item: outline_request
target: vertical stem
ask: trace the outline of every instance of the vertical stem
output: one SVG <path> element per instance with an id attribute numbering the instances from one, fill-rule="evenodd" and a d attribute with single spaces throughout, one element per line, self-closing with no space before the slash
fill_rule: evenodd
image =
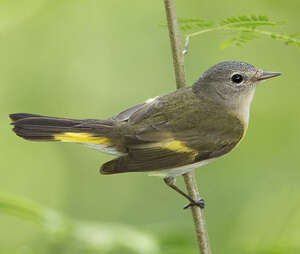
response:
<path id="1" fill-rule="evenodd" d="M 185 86 L 184 60 L 183 55 L 181 51 L 181 42 L 179 36 L 179 32 L 177 19 L 173 0 L 164 0 L 166 12 L 168 26 L 169 32 L 170 42 L 172 51 L 173 59 L 173 63 L 176 81 L 176 85 L 177 89 L 181 88 Z"/>
<path id="2" fill-rule="evenodd" d="M 164 0 L 170 40 L 172 50 L 174 70 L 175 71 L 176 83 L 177 89 L 181 88 L 185 86 L 184 60 L 183 54 L 181 50 L 181 45 L 179 35 L 178 24 L 173 0 Z M 208 242 L 208 238 L 205 223 L 203 212 L 198 206 L 192 206 L 192 212 L 198 244 L 200 254 L 209 254 L 211 253 Z M 188 193 L 194 199 L 199 199 L 199 194 L 197 186 L 193 172 L 189 172 L 191 173 L 184 174 L 184 179 Z"/>
<path id="3" fill-rule="evenodd" d="M 211 253 L 208 240 L 208 236 L 206 228 L 204 215 L 202 210 L 198 207 L 196 206 L 192 206 L 192 214 L 194 222 L 197 240 L 200 254 L 209 254 Z M 197 186 L 194 174 L 193 172 L 189 172 L 189 173 L 184 174 L 184 179 L 188 193 L 194 199 L 198 199 L 199 197 L 198 187 Z"/>

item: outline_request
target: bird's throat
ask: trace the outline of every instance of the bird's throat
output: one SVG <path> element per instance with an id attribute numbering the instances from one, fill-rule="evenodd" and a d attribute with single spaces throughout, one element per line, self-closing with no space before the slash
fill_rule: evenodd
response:
<path id="1" fill-rule="evenodd" d="M 230 104 L 229 105 L 233 111 L 245 125 L 246 129 L 248 127 L 250 111 L 250 107 L 255 91 L 255 89 L 253 89 L 246 94 L 244 94 L 240 95 L 235 101 L 234 99 L 234 103 Z"/>

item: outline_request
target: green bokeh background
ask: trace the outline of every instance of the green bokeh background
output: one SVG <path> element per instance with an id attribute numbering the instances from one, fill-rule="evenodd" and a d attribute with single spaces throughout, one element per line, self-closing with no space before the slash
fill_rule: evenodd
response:
<path id="1" fill-rule="evenodd" d="M 30 143 L 16 137 L 9 126 L 8 113 L 24 112 L 72 118 L 106 118 L 147 99 L 174 90 L 175 86 L 167 29 L 161 26 L 165 21 L 163 2 L 159 0 L 152 1 L 90 0 L 30 0 L 24 1 L 0 0 L 0 120 L 1 140 L 0 191 L 28 198 L 62 213 L 76 220 L 122 223 L 148 232 L 161 241 L 163 252 L 184 248 L 186 253 L 197 253 L 191 216 L 190 212 L 181 210 L 186 201 L 163 185 L 161 179 L 137 173 L 109 176 L 103 176 L 98 173 L 101 164 L 112 157 L 79 145 L 51 143 Z M 252 106 L 248 132 L 241 145 L 230 154 L 196 171 L 199 189 L 207 204 L 205 211 L 211 246 L 214 253 L 245 253 L 280 253 L 270 251 L 282 249 L 284 253 L 300 253 L 300 166 L 299 145 L 300 133 L 299 102 L 300 86 L 299 77 L 300 51 L 295 47 L 265 38 L 250 43 L 243 47 L 232 47 L 222 51 L 217 48 L 225 34 L 209 34 L 191 40 L 189 53 L 185 58 L 187 80 L 190 85 L 204 70 L 218 62 L 226 60 L 239 60 L 248 62 L 269 71 L 281 71 L 284 75 L 258 87 Z M 299 32 L 300 18 L 299 14 L 300 4 L 299 0 L 263 0 L 241 1 L 237 0 L 183 1 L 177 0 L 176 4 L 178 17 L 197 17 L 214 20 L 234 15 L 263 14 L 280 21 L 288 21 L 288 25 L 280 28 L 287 32 Z M 15 218 L 0 214 L 0 250 L 16 250 L 29 248 L 40 253 L 47 253 L 47 240 L 39 228 Z M 178 179 L 179 186 L 184 187 L 182 179 Z"/>

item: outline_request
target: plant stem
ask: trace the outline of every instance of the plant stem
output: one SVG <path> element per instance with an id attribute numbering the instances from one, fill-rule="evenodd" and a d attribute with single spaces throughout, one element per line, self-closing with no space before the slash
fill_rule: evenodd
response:
<path id="1" fill-rule="evenodd" d="M 206 228 L 204 214 L 203 215 L 203 210 L 196 206 L 192 206 L 192 214 L 194 222 L 197 240 L 200 254 L 210 254 L 211 252 L 209 245 L 208 236 Z M 190 196 L 194 199 L 199 199 L 199 193 L 197 185 L 194 174 L 193 172 L 190 172 L 183 175 L 187 190 Z"/>
<path id="2" fill-rule="evenodd" d="M 185 43 L 184 47 L 183 54 L 187 54 L 188 50 L 189 43 L 191 38 L 205 33 L 217 31 L 219 30 L 228 31 L 246 32 L 259 34 L 267 36 L 277 40 L 283 41 L 287 43 L 292 43 L 296 44 L 297 47 L 300 47 L 300 39 L 294 36 L 281 33 L 271 32 L 273 31 L 267 31 L 255 28 L 234 27 L 229 25 L 224 25 L 222 26 L 218 26 L 202 30 L 189 34 L 186 35 Z"/>
<path id="3" fill-rule="evenodd" d="M 176 15 L 175 8 L 173 0 L 164 0 L 165 7 L 167 20 L 168 24 L 169 34 L 172 51 L 173 57 L 173 62 L 176 80 L 177 89 L 181 88 L 185 86 L 184 60 L 183 54 L 181 50 L 181 45 L 179 35 L 178 27 L 178 23 Z M 208 238 L 205 223 L 203 212 L 200 208 L 196 206 L 192 206 L 192 212 L 198 244 L 200 254 L 209 254 L 211 253 L 208 242 Z M 199 199 L 199 194 L 194 174 L 191 172 L 184 174 L 184 179 L 188 193 L 194 199 Z"/>
<path id="4" fill-rule="evenodd" d="M 177 19 L 173 0 L 164 0 L 168 26 L 170 41 L 172 52 L 173 59 L 174 73 L 175 71 L 176 85 L 177 89 L 181 88 L 185 86 L 184 60 L 183 55 L 181 51 L 181 42 L 179 36 L 179 32 Z"/>

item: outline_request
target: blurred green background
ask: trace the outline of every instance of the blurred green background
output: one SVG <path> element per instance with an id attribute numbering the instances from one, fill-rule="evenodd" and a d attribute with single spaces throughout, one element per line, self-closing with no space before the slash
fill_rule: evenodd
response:
<path id="1" fill-rule="evenodd" d="M 126 243 L 126 233 L 119 232 L 118 225 L 125 225 L 150 237 L 162 253 L 197 253 L 191 214 L 181 209 L 186 201 L 164 185 L 160 178 L 152 177 L 139 173 L 103 176 L 98 173 L 101 164 L 112 157 L 79 145 L 51 143 L 30 143 L 16 137 L 9 126 L 8 113 L 23 112 L 72 118 L 106 118 L 147 99 L 174 90 L 175 86 L 167 29 L 162 26 L 165 22 L 163 1 L 80 0 L 30 0 L 24 1 L 0 0 L 0 121 L 1 139 L 0 192 L 31 200 L 43 207 L 48 207 L 78 223 L 82 221 L 91 225 L 113 224 L 117 227 L 115 231 L 103 234 L 100 238 L 120 233 Z M 222 51 L 217 48 L 225 34 L 208 34 L 191 40 L 189 53 L 185 58 L 187 80 L 189 85 L 199 77 L 204 70 L 218 62 L 226 60 L 237 60 L 246 61 L 268 71 L 281 71 L 284 75 L 279 78 L 269 81 L 258 88 L 253 102 L 248 132 L 241 145 L 230 154 L 196 171 L 199 189 L 207 204 L 205 211 L 212 253 L 300 253 L 300 158 L 299 154 L 300 126 L 300 90 L 299 79 L 300 51 L 295 47 L 265 38 L 250 43 L 243 47 L 232 47 Z M 214 20 L 234 15 L 263 14 L 280 21 L 288 21 L 288 25 L 282 28 L 285 32 L 300 32 L 299 0 L 260 0 L 242 1 L 236 0 L 182 1 L 176 2 L 178 17 L 193 17 Z M 17 213 L 0 212 L 0 253 L 95 253 L 77 246 L 69 238 L 45 233 L 42 228 L 8 215 Z M 137 253 L 135 249 L 119 246 L 111 249 L 99 249 L 98 253 Z M 0 199 L 0 211 L 7 204 Z M 159 250 L 148 247 L 143 247 L 158 254 Z M 179 177 L 178 185 L 184 188 L 183 181 Z M 87 233 L 88 239 L 93 238 L 93 233 Z"/>

